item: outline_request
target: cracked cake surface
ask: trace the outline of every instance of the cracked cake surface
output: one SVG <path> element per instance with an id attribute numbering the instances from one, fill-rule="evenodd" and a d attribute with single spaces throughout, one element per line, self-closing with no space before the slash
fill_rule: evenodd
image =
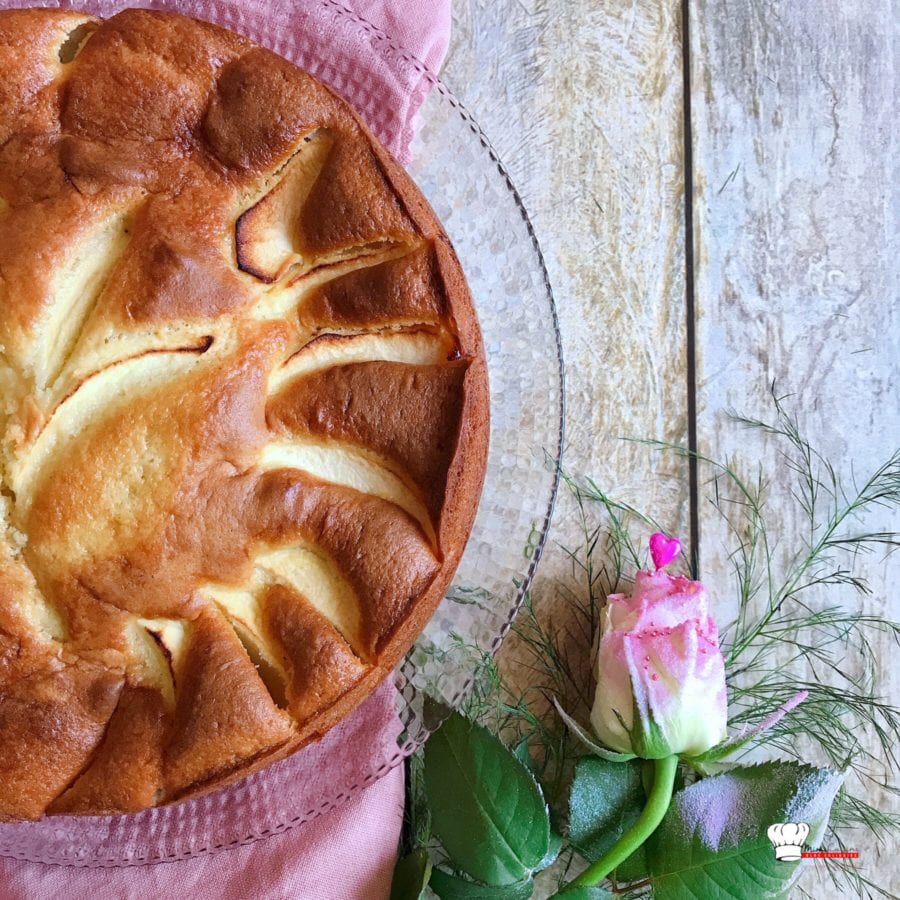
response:
<path id="1" fill-rule="evenodd" d="M 293 64 L 229 31 L 175 14 L 130 10 L 104 21 L 77 12 L 32 9 L 0 12 L 0 529 L 0 820 L 34 819 L 46 814 L 130 813 L 208 791 L 297 750 L 348 714 L 400 660 L 444 595 L 471 529 L 485 468 L 488 427 L 487 376 L 478 325 L 459 264 L 439 223 L 415 186 L 344 101 Z"/>

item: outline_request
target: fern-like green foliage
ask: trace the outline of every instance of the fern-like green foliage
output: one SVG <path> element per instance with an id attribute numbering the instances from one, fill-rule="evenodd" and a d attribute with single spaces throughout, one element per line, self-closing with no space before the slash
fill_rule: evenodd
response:
<path id="1" fill-rule="evenodd" d="M 732 731 L 761 721 L 799 690 L 809 691 L 806 701 L 736 754 L 734 760 L 778 756 L 838 767 L 851 776 L 837 798 L 825 846 L 837 849 L 886 844 L 900 830 L 900 819 L 866 799 L 874 791 L 896 794 L 897 748 L 900 744 L 900 710 L 881 694 L 872 642 L 876 635 L 888 634 L 900 645 L 900 624 L 865 611 L 870 588 L 856 566 L 860 554 L 890 554 L 900 543 L 897 533 L 865 530 L 865 516 L 876 508 L 900 508 L 900 450 L 861 483 L 846 484 L 833 464 L 809 443 L 775 392 L 772 422 L 733 417 L 775 443 L 791 483 L 788 489 L 807 526 L 801 534 L 782 535 L 769 496 L 769 480 L 759 465 L 751 472 L 740 459 L 719 462 L 677 446 L 645 441 L 649 451 L 696 458 L 706 498 L 727 526 L 738 615 L 721 630 L 729 684 L 729 720 Z M 528 690 L 514 694 L 491 655 L 463 646 L 479 674 L 464 711 L 527 752 L 548 799 L 558 828 L 564 827 L 566 795 L 574 763 L 583 752 L 551 708 L 554 697 L 575 717 L 585 722 L 593 696 L 592 648 L 606 595 L 628 588 L 637 569 L 648 567 L 644 547 L 650 531 L 672 529 L 627 504 L 612 499 L 594 480 L 564 474 L 564 481 L 575 503 L 583 537 L 578 547 L 562 549 L 572 564 L 572 583 L 551 585 L 565 600 L 552 618 L 541 614 L 541 604 L 529 594 L 513 626 L 516 666 L 530 669 Z M 846 896 L 893 896 L 854 866 L 831 860 L 828 872 Z M 642 885 L 613 886 L 623 896 Z"/>

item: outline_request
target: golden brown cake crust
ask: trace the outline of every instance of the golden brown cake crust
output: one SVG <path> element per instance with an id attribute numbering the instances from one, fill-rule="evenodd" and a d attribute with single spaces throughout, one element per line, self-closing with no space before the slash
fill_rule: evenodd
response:
<path id="1" fill-rule="evenodd" d="M 411 181 L 344 102 L 308 74 L 236 34 L 185 17 L 131 9 L 103 22 L 79 13 L 36 9 L 0 13 L 0 529 L 0 820 L 131 812 L 214 789 L 299 749 L 347 715 L 399 661 L 444 596 L 471 528 L 486 464 L 488 424 L 487 376 L 479 329 L 459 264 L 435 216 Z"/>

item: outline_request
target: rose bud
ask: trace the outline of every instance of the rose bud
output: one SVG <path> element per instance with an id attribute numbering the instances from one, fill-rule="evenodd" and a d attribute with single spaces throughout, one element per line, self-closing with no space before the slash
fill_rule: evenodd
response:
<path id="1" fill-rule="evenodd" d="M 674 755 L 693 756 L 703 753 L 726 739 L 727 709 L 724 662 L 719 646 L 716 624 L 708 612 L 706 592 L 702 584 L 682 576 L 672 576 L 658 568 L 656 572 L 638 571 L 632 596 L 617 594 L 609 596 L 602 625 L 597 664 L 598 682 L 590 721 L 598 737 L 612 749 L 652 760 Z M 655 561 L 671 559 L 675 554 L 654 552 Z"/>

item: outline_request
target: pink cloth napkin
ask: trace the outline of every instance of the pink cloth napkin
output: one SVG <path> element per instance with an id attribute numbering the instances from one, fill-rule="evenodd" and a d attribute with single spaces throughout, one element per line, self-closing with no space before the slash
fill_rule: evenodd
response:
<path id="1" fill-rule="evenodd" d="M 312 822 L 247 846 L 182 861 L 131 868 L 84 869 L 0 859 L 0 899 L 7 900 L 168 900 L 172 898 L 215 898 L 219 900 L 261 900 L 289 898 L 324 900 L 377 900 L 388 897 L 402 819 L 404 794 L 403 767 L 396 767 L 356 797 Z"/>
<path id="2" fill-rule="evenodd" d="M 402 767 L 397 766 L 332 810 L 314 819 L 247 845 L 170 862 L 122 868 L 77 868 L 37 863 L 0 855 L 0 900 L 120 900 L 183 896 L 226 900 L 298 898 L 317 900 L 377 900 L 388 896 L 402 819 L 404 792 Z M 358 109 L 372 129 L 401 161 L 407 161 L 415 116 L 430 87 L 427 71 L 437 72 L 446 53 L 449 36 L 450 0 L 129 0 L 0 0 L 0 8 L 43 6 L 81 9 L 106 17 L 127 6 L 176 10 L 221 24 L 241 32 L 300 64 L 339 91 Z M 315 780 L 350 786 L 371 780 L 375 768 L 371 759 L 396 759 L 397 722 L 391 687 L 387 685 L 320 744 L 210 799 L 181 805 L 175 826 L 190 829 L 198 808 L 207 816 L 214 808 L 224 827 L 233 829 L 242 810 L 254 808 L 255 798 L 291 793 L 283 786 L 297 780 Z M 87 840 L 97 826 L 66 820 L 66 841 Z M 126 831 L 133 845 L 142 825 L 117 826 L 117 820 L 106 820 L 112 845 Z M 8 826 L 0 826 L 0 850 L 16 846 L 16 833 Z M 22 826 L 22 846 L 40 846 L 41 834 Z M 168 824 L 171 817 L 165 814 L 152 822 Z M 266 811 L 272 815 L 272 800 L 266 799 Z"/>
<path id="3" fill-rule="evenodd" d="M 37 6 L 81 10 L 106 18 L 127 7 L 177 11 L 228 27 L 294 61 L 341 93 L 361 114 L 375 134 L 403 164 L 409 161 L 409 146 L 414 134 L 414 117 L 431 87 L 428 73 L 437 73 L 447 52 L 450 30 L 451 0 L 0 0 L 0 9 Z"/>

